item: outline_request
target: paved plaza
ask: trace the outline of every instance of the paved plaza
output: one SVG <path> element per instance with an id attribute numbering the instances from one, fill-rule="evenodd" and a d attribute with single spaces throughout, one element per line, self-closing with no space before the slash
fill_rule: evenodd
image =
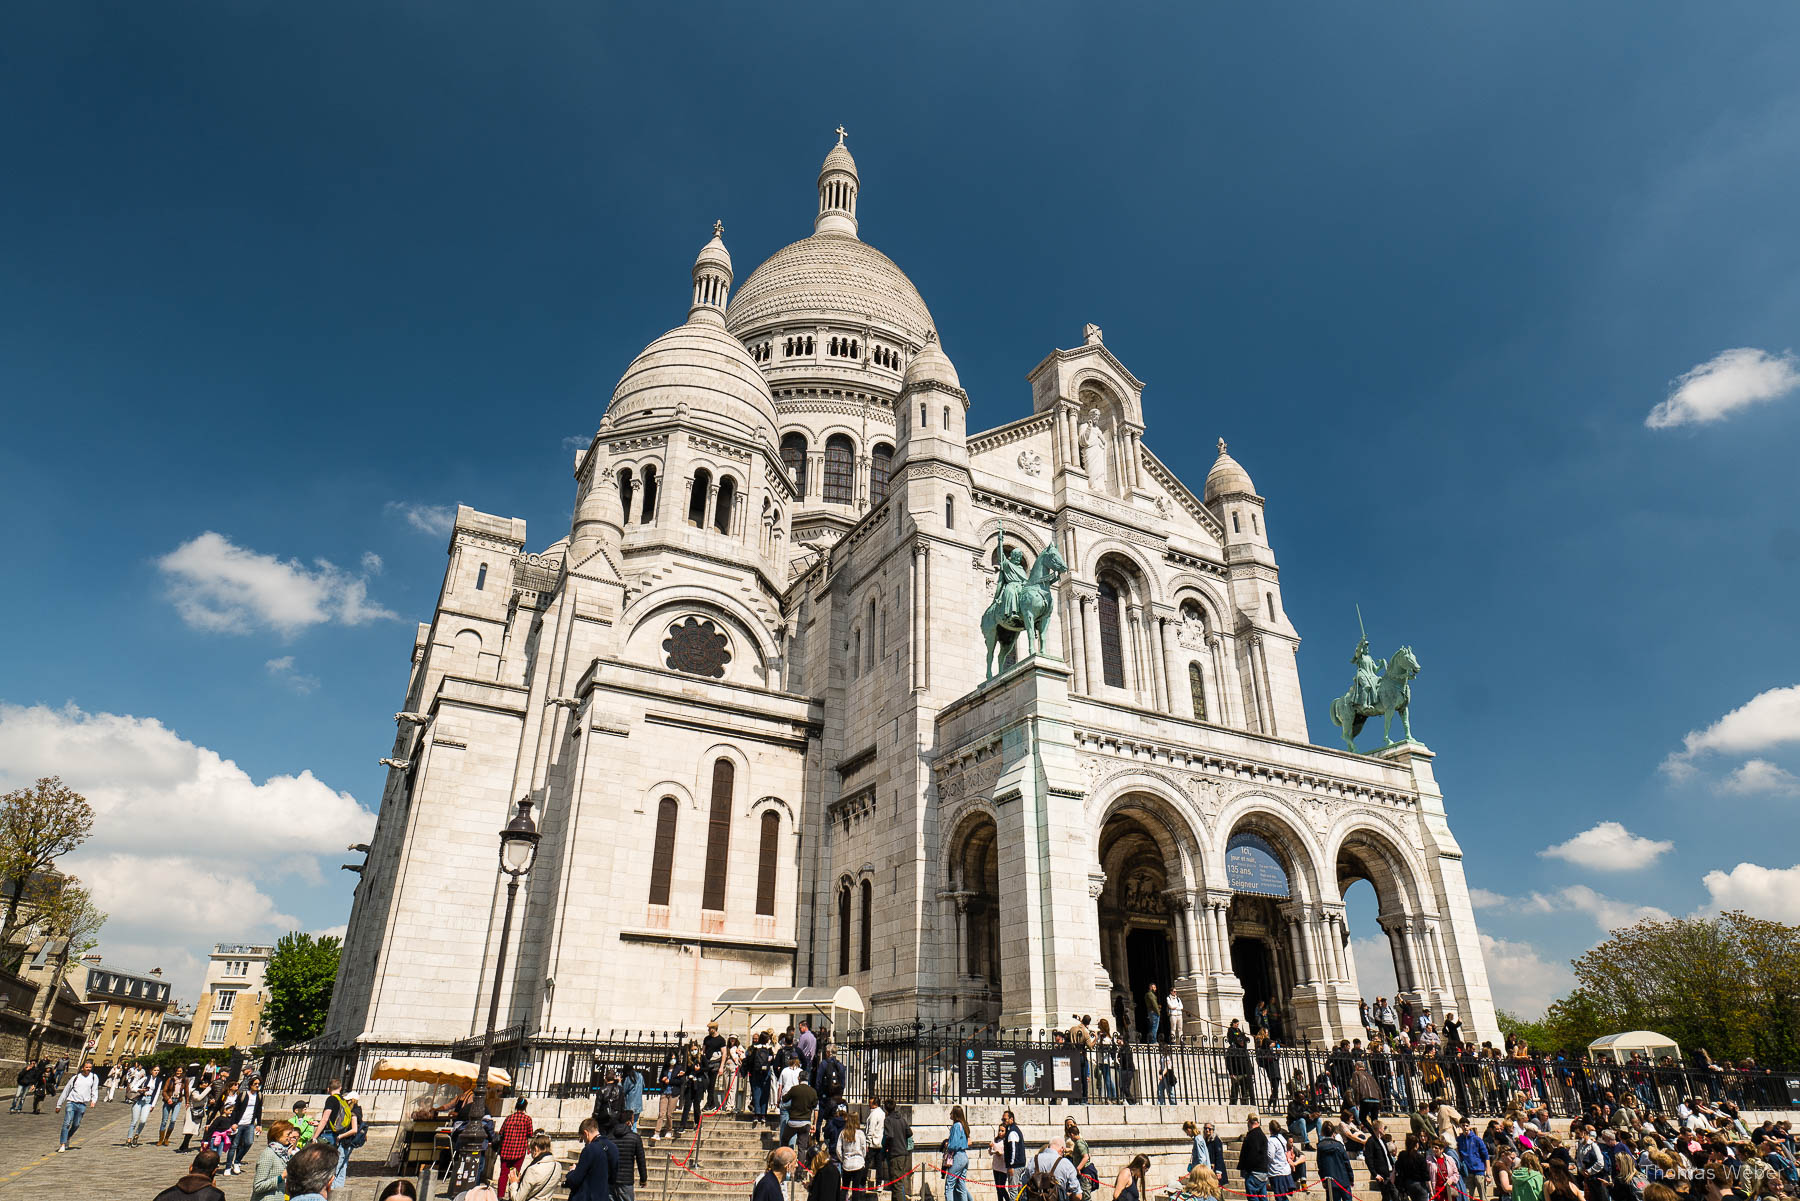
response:
<path id="1" fill-rule="evenodd" d="M 154 1146 L 154 1128 L 150 1140 L 138 1148 L 124 1146 L 130 1110 L 124 1103 L 101 1103 L 91 1109 L 69 1152 L 56 1153 L 61 1118 L 47 1102 L 39 1115 L 0 1113 L 0 1198 L 24 1197 L 134 1201 L 148 1201 L 185 1174 L 194 1152 L 175 1154 L 176 1138 L 167 1149 Z M 380 1154 L 367 1147 L 359 1154 L 365 1163 L 352 1159 L 348 1189 L 334 1193 L 334 1201 L 372 1201 L 393 1174 L 380 1171 Z M 250 1197 L 254 1159 L 239 1176 L 220 1176 L 214 1181 L 230 1201 L 246 1201 Z M 255 1155 L 260 1156 L 264 1143 L 259 1142 Z"/>

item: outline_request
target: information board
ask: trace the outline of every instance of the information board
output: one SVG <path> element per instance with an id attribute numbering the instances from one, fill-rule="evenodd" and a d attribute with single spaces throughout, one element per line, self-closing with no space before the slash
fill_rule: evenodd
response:
<path id="1" fill-rule="evenodd" d="M 1009 1098 L 1051 1097 L 1058 1079 L 1063 1080 L 1062 1090 L 1067 1092 L 1071 1069 L 1068 1055 L 1055 1056 L 1048 1050 L 986 1047 L 964 1049 L 961 1067 L 961 1091 L 964 1096 L 983 1096 Z"/>

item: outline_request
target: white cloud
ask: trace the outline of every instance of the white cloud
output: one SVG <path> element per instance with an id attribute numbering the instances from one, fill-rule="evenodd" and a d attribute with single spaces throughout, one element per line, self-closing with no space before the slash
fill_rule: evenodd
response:
<path id="1" fill-rule="evenodd" d="M 307 695 L 315 691 L 321 682 L 315 677 L 296 671 L 294 656 L 289 655 L 267 660 L 264 666 L 271 677 L 300 695 Z"/>
<path id="2" fill-rule="evenodd" d="M 384 567 L 384 561 L 380 555 L 373 551 L 365 551 L 361 557 L 361 564 L 366 575 L 377 575 L 381 573 Z"/>
<path id="3" fill-rule="evenodd" d="M 1671 916 L 1668 912 L 1655 906 L 1634 904 L 1604 895 L 1585 885 L 1573 885 L 1549 894 L 1535 892 L 1518 902 L 1517 907 L 1521 912 L 1536 913 L 1578 912 L 1590 916 L 1603 932 L 1632 925 L 1641 919 L 1668 920 Z"/>
<path id="4" fill-rule="evenodd" d="M 411 527 L 420 532 L 437 537 L 448 537 L 454 526 L 456 512 L 453 507 L 442 505 L 430 505 L 390 500 L 385 506 L 386 512 L 402 517 Z"/>
<path id="5" fill-rule="evenodd" d="M 1690 731 L 1683 739 L 1683 750 L 1669 754 L 1659 767 L 1675 782 L 1687 782 L 1699 773 L 1693 761 L 1704 754 L 1746 755 L 1800 742 L 1800 684 L 1766 690 L 1704 729 Z M 1753 759 L 1724 780 L 1722 786 L 1728 793 L 1772 790 L 1750 787 L 1759 780 L 1780 782 L 1768 774 L 1772 766 Z"/>
<path id="6" fill-rule="evenodd" d="M 297 920 L 276 897 L 284 880 L 307 895 L 341 882 L 320 871 L 319 855 L 339 856 L 350 843 L 369 841 L 376 818 L 347 793 L 335 791 L 306 771 L 256 781 L 232 761 L 180 737 L 152 718 L 0 703 L 0 790 L 15 788 L 41 776 L 58 774 L 92 803 L 96 817 L 92 839 L 61 864 L 82 878 L 109 916 L 98 950 L 121 967 L 141 971 L 160 965 L 168 973 L 205 963 L 194 954 L 216 940 L 271 938 L 298 926 Z M 190 993 L 198 995 L 198 969 Z"/>
<path id="7" fill-rule="evenodd" d="M 1470 905 L 1476 909 L 1488 909 L 1504 907 L 1511 902 L 1511 897 L 1486 889 L 1472 886 L 1469 890 Z"/>
<path id="8" fill-rule="evenodd" d="M 245 633 L 262 626 L 289 636 L 311 626 L 333 622 L 354 625 L 395 617 L 394 613 L 368 600 L 366 576 L 353 576 L 322 558 L 310 566 L 241 548 L 222 535 L 209 530 L 157 560 L 178 611 L 190 627 L 213 632 Z"/>
<path id="9" fill-rule="evenodd" d="M 1622 871 L 1650 866 L 1662 855 L 1673 848 L 1673 842 L 1654 840 L 1631 834 L 1620 822 L 1604 821 L 1562 843 L 1551 846 L 1539 852 L 1540 857 L 1556 858 L 1595 870 L 1608 871 Z"/>
<path id="10" fill-rule="evenodd" d="M 1378 996 L 1393 997 L 1398 990 L 1392 955 L 1391 945 L 1385 935 L 1366 938 L 1352 938 L 1350 946 L 1359 993 L 1371 1001 Z"/>
<path id="11" fill-rule="evenodd" d="M 1791 923 L 1800 921 L 1800 865 L 1784 869 L 1772 869 L 1742 861 L 1729 872 L 1714 870 L 1704 877 L 1703 882 L 1711 897 L 1712 907 L 1719 910 L 1738 909 L 1757 917 Z"/>
<path id="12" fill-rule="evenodd" d="M 1719 785 L 1723 791 L 1736 794 L 1757 794 L 1764 793 L 1800 795 L 1800 778 L 1766 759 L 1754 758 L 1747 761 L 1726 776 Z"/>
<path id="13" fill-rule="evenodd" d="M 376 819 L 348 793 L 333 790 L 307 771 L 255 781 L 234 762 L 182 738 L 154 719 L 83 711 L 76 707 L 21 706 L 0 702 L 0 789 L 16 788 L 41 776 L 57 774 L 94 804 L 96 832 L 84 851 L 95 854 L 113 850 L 146 855 L 191 853 L 197 838 L 222 849 L 229 862 L 256 862 L 259 877 L 297 870 L 317 878 L 312 856 L 339 853 L 352 842 L 367 841 Z"/>
<path id="14" fill-rule="evenodd" d="M 593 435 L 573 435 L 562 438 L 561 447 L 566 451 L 585 451 L 590 447 L 593 441 Z"/>
<path id="15" fill-rule="evenodd" d="M 312 931 L 312 936 L 316 939 L 322 939 L 328 937 L 333 937 L 341 940 L 347 935 L 347 924 L 341 924 L 320 930 Z"/>
<path id="16" fill-rule="evenodd" d="M 1672 382 L 1669 396 L 1650 411 L 1644 423 L 1652 430 L 1715 422 L 1751 405 L 1777 400 L 1800 387 L 1800 362 L 1791 351 L 1775 356 L 1758 348 L 1728 348 L 1706 362 L 1697 365 Z"/>
<path id="17" fill-rule="evenodd" d="M 1544 960 L 1535 948 L 1526 943 L 1499 939 L 1483 934 L 1479 940 L 1486 963 L 1492 996 L 1497 1007 L 1529 1020 L 1541 1016 L 1551 1001 L 1569 990 L 1573 983 L 1572 972 L 1564 965 Z"/>

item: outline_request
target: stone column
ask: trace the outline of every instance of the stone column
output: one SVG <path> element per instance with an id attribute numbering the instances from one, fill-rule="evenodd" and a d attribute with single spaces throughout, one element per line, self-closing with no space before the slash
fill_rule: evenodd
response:
<path id="1" fill-rule="evenodd" d="M 1159 621 L 1162 660 L 1166 684 L 1165 693 L 1166 711 L 1174 715 L 1179 708 L 1184 716 L 1193 717 L 1191 698 L 1184 690 L 1186 686 L 1186 672 L 1180 671 L 1175 652 L 1174 618 L 1162 617 Z"/>
<path id="2" fill-rule="evenodd" d="M 1187 904 L 1185 894 L 1177 889 L 1166 889 L 1163 894 L 1166 906 L 1171 914 L 1180 961 L 1176 977 L 1184 977 L 1196 974 L 1194 948 L 1189 938 L 1189 930 L 1186 919 Z"/>
<path id="3" fill-rule="evenodd" d="M 1211 969 L 1209 944 L 1200 934 L 1199 911 L 1204 903 L 1199 893 L 1193 890 L 1187 890 L 1182 893 L 1183 906 L 1180 919 L 1192 956 L 1191 971 L 1197 978 L 1209 974 Z"/>
<path id="4" fill-rule="evenodd" d="M 1083 635 L 1082 639 L 1089 695 L 1097 695 L 1104 676 L 1099 660 L 1099 638 L 1097 616 L 1097 597 L 1085 594 L 1081 595 Z"/>
<path id="5" fill-rule="evenodd" d="M 823 460 L 824 456 L 822 450 L 809 450 L 807 457 L 807 475 L 805 493 L 803 500 L 815 500 L 822 496 Z"/>
<path id="6" fill-rule="evenodd" d="M 1086 665 L 1083 649 L 1080 607 L 1083 602 L 1079 594 L 1070 589 L 1064 589 L 1065 603 L 1061 605 L 1064 636 L 1063 656 L 1072 670 L 1074 691 L 1080 695 L 1088 692 Z"/>

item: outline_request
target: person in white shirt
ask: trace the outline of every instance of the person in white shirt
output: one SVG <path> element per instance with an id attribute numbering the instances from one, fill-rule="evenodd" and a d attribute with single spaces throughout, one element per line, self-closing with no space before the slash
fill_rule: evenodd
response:
<path id="1" fill-rule="evenodd" d="M 77 1131 L 88 1106 L 97 1102 L 99 1098 L 99 1082 L 93 1071 L 92 1060 L 85 1060 L 78 1073 L 70 1078 L 54 1108 L 60 1113 L 66 1109 L 58 1152 L 67 1151 L 70 1140 Z"/>
<path id="2" fill-rule="evenodd" d="M 1165 1003 L 1168 1014 L 1171 1041 L 1180 1042 L 1183 1036 L 1184 1003 L 1175 989 L 1171 987 L 1168 991 Z"/>
<path id="3" fill-rule="evenodd" d="M 1292 1168 L 1288 1155 L 1288 1140 L 1278 1121 L 1270 1121 L 1267 1131 L 1268 1154 L 1267 1173 L 1269 1178 L 1268 1191 L 1273 1201 L 1284 1201 L 1285 1197 L 1293 1192 Z"/>
<path id="4" fill-rule="evenodd" d="M 122 1065 L 114 1064 L 108 1073 L 107 1090 L 106 1100 L 109 1102 L 114 1101 L 122 1079 L 127 1074 Z"/>
<path id="5" fill-rule="evenodd" d="M 868 1162 L 874 1185 L 882 1184 L 886 1165 L 884 1142 L 886 1112 L 879 1098 L 871 1099 L 870 1109 L 865 1124 L 868 1141 Z"/>

